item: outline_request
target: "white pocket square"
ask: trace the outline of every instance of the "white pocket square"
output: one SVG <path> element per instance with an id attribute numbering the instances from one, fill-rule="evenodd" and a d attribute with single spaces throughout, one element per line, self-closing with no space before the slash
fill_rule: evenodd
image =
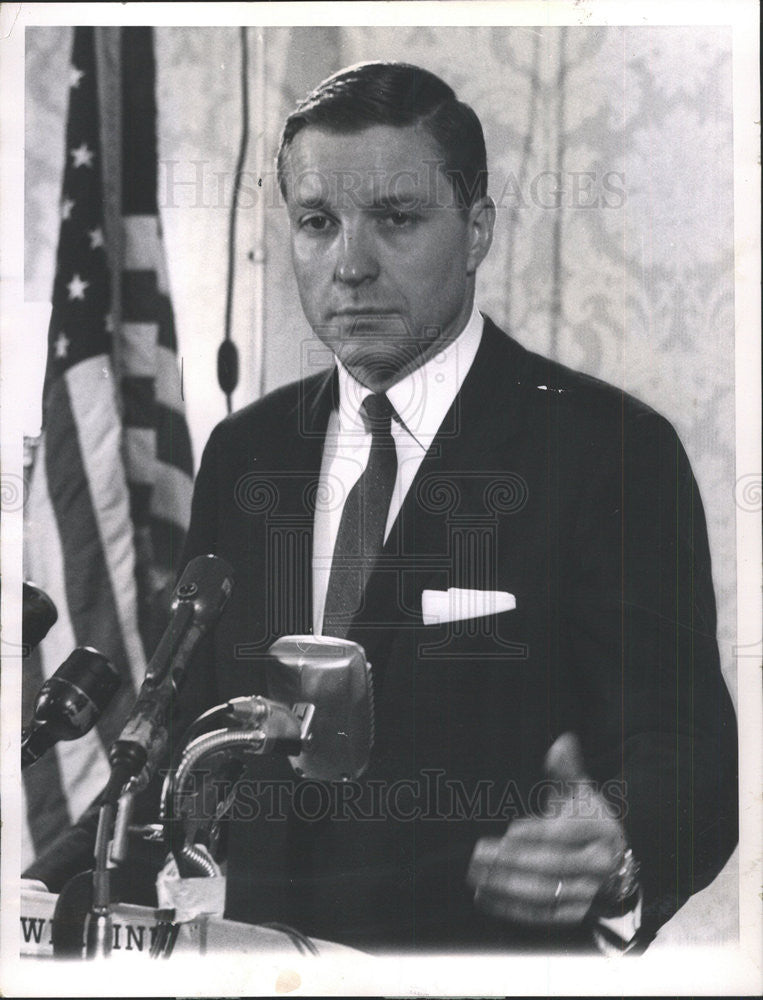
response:
<path id="1" fill-rule="evenodd" d="M 490 591 L 454 588 L 450 588 L 446 591 L 428 590 L 422 591 L 422 616 L 424 625 L 429 625 L 477 618 L 516 609 L 516 600 L 513 594 L 502 591 Z"/>

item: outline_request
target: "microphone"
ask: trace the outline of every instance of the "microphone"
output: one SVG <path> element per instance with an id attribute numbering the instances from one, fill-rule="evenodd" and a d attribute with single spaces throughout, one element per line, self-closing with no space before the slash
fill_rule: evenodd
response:
<path id="1" fill-rule="evenodd" d="M 24 581 L 22 589 L 22 658 L 27 657 L 41 642 L 58 619 L 57 609 L 53 601 L 45 591 L 30 582 Z M 2 582 L 0 578 L 0 595 Z"/>
<path id="2" fill-rule="evenodd" d="M 192 559 L 186 567 L 175 589 L 170 609 L 170 621 L 149 663 L 137 700 L 120 736 L 112 745 L 109 756 L 112 767 L 112 776 L 118 770 L 120 780 L 138 776 L 142 771 L 148 780 L 160 762 L 167 739 L 167 723 L 174 695 L 180 690 L 188 666 L 200 640 L 217 621 L 231 593 L 233 584 L 231 567 L 222 559 L 213 555 L 203 555 Z M 109 782 L 112 787 L 118 786 L 118 782 Z"/>
<path id="3" fill-rule="evenodd" d="M 75 650 L 42 686 L 37 696 L 30 725 L 23 731 L 21 749 L 22 769 L 37 761 L 43 753 L 57 742 L 75 740 L 88 732 L 100 717 L 121 683 L 120 675 L 106 657 L 90 647 L 80 647 Z"/>
<path id="4" fill-rule="evenodd" d="M 217 761 L 256 754 L 286 754 L 298 776 L 323 781 L 346 781 L 359 778 L 368 766 L 374 733 L 371 669 L 362 646 L 348 640 L 322 636 L 298 635 L 279 638 L 268 650 L 267 673 L 268 699 L 258 695 L 237 697 L 202 714 L 192 725 L 178 768 L 166 778 L 162 791 L 160 817 L 168 832 L 170 848 L 184 874 L 208 875 L 207 862 L 194 845 L 200 829 L 198 818 L 198 798 L 194 798 L 193 814 L 187 817 L 184 805 L 190 780 L 202 760 L 212 754 Z M 227 727 L 199 733 L 198 728 L 219 722 L 227 723 Z M 221 816 L 217 806 L 203 813 L 209 818 Z M 181 830 L 177 820 L 188 820 L 189 826 Z"/>
<path id="5" fill-rule="evenodd" d="M 270 648 L 267 675 L 268 694 L 272 700 L 291 707 L 296 715 L 303 719 L 303 731 L 307 729 L 307 738 L 303 739 L 301 753 L 289 757 L 296 774 L 308 778 L 326 781 L 343 781 L 359 778 L 368 767 L 374 736 L 373 697 L 371 668 L 360 645 L 348 640 L 325 636 L 298 635 L 279 638 Z"/>
<path id="6" fill-rule="evenodd" d="M 22 642 L 25 648 L 24 655 L 29 655 L 41 642 L 58 619 L 58 613 L 54 603 L 47 593 L 33 584 L 25 581 L 22 590 Z"/>

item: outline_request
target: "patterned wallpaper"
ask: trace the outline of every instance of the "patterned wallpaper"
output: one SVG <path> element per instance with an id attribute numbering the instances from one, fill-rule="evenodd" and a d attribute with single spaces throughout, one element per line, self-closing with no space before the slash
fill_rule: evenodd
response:
<path id="1" fill-rule="evenodd" d="M 233 402 L 241 406 L 257 393 L 251 338 L 254 211 L 259 176 L 265 198 L 264 323 L 264 385 L 268 389 L 299 376 L 306 345 L 314 342 L 298 306 L 286 240 L 286 217 L 274 187 L 272 162 L 281 121 L 296 99 L 334 69 L 365 58 L 390 58 L 418 63 L 442 75 L 483 119 L 498 219 L 495 243 L 479 274 L 478 303 L 524 344 L 625 388 L 663 412 L 675 425 L 692 459 L 706 505 L 719 607 L 719 632 L 724 670 L 734 693 L 735 577 L 734 281 L 731 122 L 731 37 L 725 29 L 713 27 L 428 28 L 249 28 L 250 60 L 265 54 L 264 89 L 250 88 L 253 143 L 247 164 L 249 192 L 239 211 L 235 335 L 242 357 L 242 382 Z M 232 173 L 240 131 L 240 41 L 236 28 L 158 28 L 157 38 L 162 205 L 172 291 L 184 364 L 187 406 L 197 458 L 213 424 L 224 415 L 224 402 L 211 374 L 223 329 L 226 247 Z M 26 294 L 30 301 L 48 300 L 52 283 L 62 151 L 69 29 L 39 28 L 27 30 Z"/>

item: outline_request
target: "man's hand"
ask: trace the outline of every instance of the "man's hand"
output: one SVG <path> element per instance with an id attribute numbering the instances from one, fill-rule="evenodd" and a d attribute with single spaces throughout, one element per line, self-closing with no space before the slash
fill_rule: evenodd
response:
<path id="1" fill-rule="evenodd" d="M 585 772 L 579 740 L 573 733 L 565 733 L 557 739 L 548 752 L 545 763 L 547 775 L 552 782 L 544 816 L 513 820 L 503 838 L 482 838 L 476 843 L 466 880 L 475 890 L 475 905 L 486 913 L 502 919 L 537 925 L 573 925 L 583 921 L 600 889 L 620 864 L 626 842 L 621 824 L 612 815 L 612 809 Z"/>

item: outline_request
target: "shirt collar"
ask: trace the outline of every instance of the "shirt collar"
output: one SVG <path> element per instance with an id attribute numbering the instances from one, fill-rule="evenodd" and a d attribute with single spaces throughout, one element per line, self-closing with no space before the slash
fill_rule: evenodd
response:
<path id="1" fill-rule="evenodd" d="M 419 367 L 405 376 L 387 390 L 387 395 L 395 410 L 401 424 L 425 452 L 434 439 L 445 416 L 453 402 L 475 358 L 482 334 L 484 321 L 475 305 L 468 321 L 460 334 L 444 348 Z M 372 391 L 357 381 L 337 358 L 339 389 L 339 420 L 341 433 L 367 433 L 360 413 L 360 404 Z"/>

